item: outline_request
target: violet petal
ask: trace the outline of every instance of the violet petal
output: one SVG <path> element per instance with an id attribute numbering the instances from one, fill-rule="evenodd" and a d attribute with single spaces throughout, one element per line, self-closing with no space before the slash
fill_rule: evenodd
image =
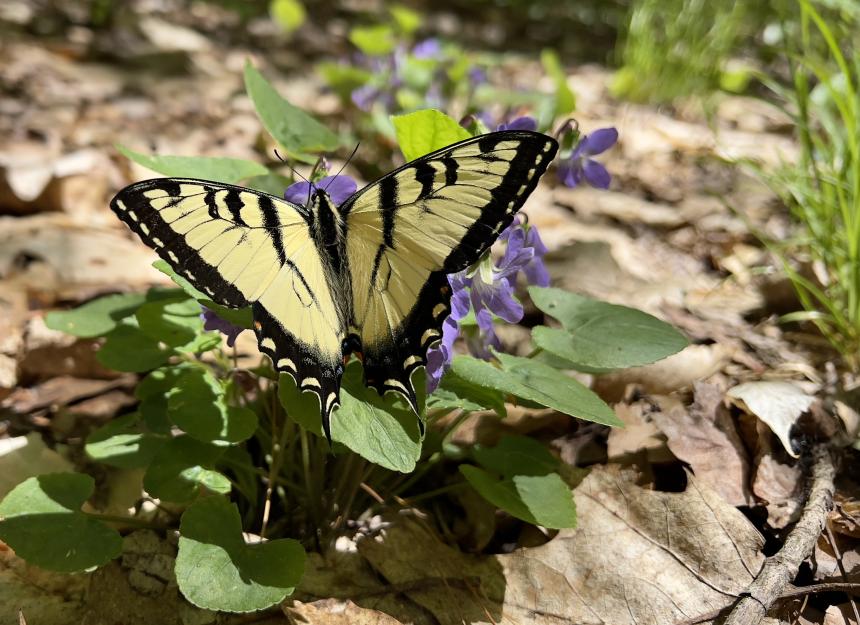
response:
<path id="1" fill-rule="evenodd" d="M 609 149 L 617 142 L 618 136 L 618 131 L 613 127 L 608 127 L 597 130 L 587 136 L 582 142 L 584 154 L 593 155 L 599 154 Z"/>
<path id="2" fill-rule="evenodd" d="M 327 176 L 316 182 L 314 186 L 318 189 L 324 190 L 329 196 L 336 206 L 340 206 L 355 193 L 357 189 L 357 182 L 348 175 L 334 175 L 332 176 Z"/>
<path id="3" fill-rule="evenodd" d="M 304 181 L 300 181 L 294 183 L 287 188 L 284 193 L 284 199 L 300 206 L 305 206 L 310 196 L 310 183 Z"/>
<path id="4" fill-rule="evenodd" d="M 611 181 L 611 176 L 604 166 L 600 163 L 594 160 L 588 159 L 583 166 L 583 173 L 586 180 L 594 187 L 604 189 L 608 189 Z"/>

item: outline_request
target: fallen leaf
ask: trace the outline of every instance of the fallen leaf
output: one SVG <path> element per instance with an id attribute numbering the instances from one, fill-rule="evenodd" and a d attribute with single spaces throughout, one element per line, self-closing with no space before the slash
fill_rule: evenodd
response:
<path id="1" fill-rule="evenodd" d="M 629 475 L 612 466 L 595 468 L 574 492 L 579 512 L 579 528 L 562 531 L 546 545 L 491 557 L 468 556 L 444 544 L 420 521 L 400 515 L 380 535 L 359 540 L 358 550 L 390 583 L 411 585 L 403 594 L 432 612 L 441 625 L 471 623 L 554 625 L 565 623 L 632 625 L 663 625 L 727 607 L 744 591 L 761 567 L 763 538 L 744 516 L 691 475 L 684 493 L 654 492 L 635 486 Z"/>
<path id="2" fill-rule="evenodd" d="M 673 459 L 667 447 L 665 438 L 651 419 L 654 404 L 644 401 L 640 401 L 632 404 L 622 403 L 614 404 L 613 409 L 616 415 L 625 425 L 621 428 L 612 428 L 609 432 L 607 443 L 607 454 L 609 462 L 622 463 L 630 463 L 640 452 L 644 452 L 648 462 L 663 462 Z M 644 416 L 647 412 L 648 418 Z"/>
<path id="3" fill-rule="evenodd" d="M 724 393 L 718 385 L 701 382 L 695 382 L 693 392 L 695 401 L 688 409 L 679 404 L 667 405 L 665 410 L 654 412 L 650 417 L 668 439 L 668 446 L 678 459 L 688 463 L 692 468 L 698 481 L 711 487 L 732 505 L 747 505 L 751 504 L 749 458 L 732 419 L 723 403 Z"/>
<path id="4" fill-rule="evenodd" d="M 785 381 L 757 381 L 744 383 L 729 389 L 727 396 L 742 409 L 757 417 L 771 428 L 780 440 L 787 452 L 794 458 L 798 458 L 799 454 L 791 440 L 791 429 L 800 417 L 814 403 L 814 397 L 807 394 L 796 385 Z"/>
<path id="5" fill-rule="evenodd" d="M 695 381 L 706 379 L 723 368 L 731 358 L 731 348 L 718 344 L 690 345 L 678 353 L 655 363 L 641 367 L 630 368 L 608 374 L 596 376 L 593 390 L 606 401 L 619 401 L 629 385 L 636 385 L 649 395 L 664 395 L 691 387 Z"/>
<path id="6" fill-rule="evenodd" d="M 382 612 L 361 607 L 349 600 L 335 599 L 326 599 L 310 603 L 303 603 L 299 601 L 294 601 L 289 605 L 284 604 L 282 608 L 290 623 L 294 625 L 306 624 L 315 625 L 402 625 L 401 621 Z"/>

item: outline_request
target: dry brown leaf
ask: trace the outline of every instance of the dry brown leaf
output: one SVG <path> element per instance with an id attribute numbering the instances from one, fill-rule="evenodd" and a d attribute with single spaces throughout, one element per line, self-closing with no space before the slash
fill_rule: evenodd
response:
<path id="1" fill-rule="evenodd" d="M 814 397 L 808 395 L 798 386 L 790 382 L 779 380 L 764 380 L 744 383 L 729 389 L 727 396 L 743 409 L 757 417 L 775 433 L 788 453 L 796 459 L 800 456 L 791 441 L 791 429 L 800 417 L 814 403 Z"/>
<path id="2" fill-rule="evenodd" d="M 705 379 L 718 372 L 732 359 L 732 348 L 721 344 L 691 345 L 680 352 L 653 364 L 641 367 L 630 368 L 596 377 L 593 389 L 606 401 L 620 401 L 629 385 L 636 385 L 649 395 L 664 395 L 689 388 L 695 381 Z"/>
<path id="3" fill-rule="evenodd" d="M 650 420 L 653 410 L 651 402 L 640 401 L 632 404 L 621 403 L 612 405 L 614 412 L 624 424 L 624 428 L 612 428 L 609 432 L 607 443 L 607 454 L 609 462 L 622 463 L 629 463 L 639 452 L 644 452 L 648 462 L 661 462 L 673 459 L 667 447 L 665 438 L 655 424 Z M 648 420 L 644 419 L 643 413 L 648 413 Z"/>
<path id="4" fill-rule="evenodd" d="M 403 625 L 400 621 L 389 615 L 379 611 L 361 607 L 349 600 L 335 599 L 327 599 L 310 603 L 303 603 L 299 601 L 294 601 L 289 605 L 284 604 L 282 608 L 289 621 L 293 625 Z"/>
<path id="5" fill-rule="evenodd" d="M 685 493 L 656 492 L 639 488 L 617 467 L 596 467 L 575 491 L 580 526 L 574 530 L 564 530 L 546 545 L 509 554 L 483 558 L 465 555 L 441 543 L 422 522 L 401 516 L 377 537 L 360 540 L 358 550 L 393 585 L 428 583 L 428 588 L 404 590 L 408 597 L 432 612 L 441 625 L 468 623 L 555 625 L 562 623 L 628 625 L 662 625 L 726 607 L 745 589 L 763 564 L 762 537 L 740 512 L 691 476 Z M 443 577 L 447 584 L 430 589 L 429 585 Z"/>
<path id="6" fill-rule="evenodd" d="M 724 391 L 717 385 L 697 381 L 694 385 L 694 402 L 688 409 L 678 403 L 666 405 L 666 409 L 653 413 L 650 417 L 667 437 L 669 449 L 681 460 L 690 464 L 699 482 L 710 486 L 732 505 L 747 505 L 751 503 L 749 458 L 732 419 L 723 403 Z"/>

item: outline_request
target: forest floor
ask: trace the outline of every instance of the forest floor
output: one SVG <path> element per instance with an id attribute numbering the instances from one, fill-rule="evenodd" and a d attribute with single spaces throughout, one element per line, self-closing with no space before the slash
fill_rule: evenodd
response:
<path id="1" fill-rule="evenodd" d="M 765 557 L 777 550 L 805 506 L 809 466 L 795 457 L 813 443 L 803 432 L 828 432 L 834 441 L 855 439 L 860 423 L 855 400 L 821 401 L 854 382 L 835 368 L 836 355 L 811 327 L 777 324 L 777 316 L 801 307 L 780 268 L 752 231 L 782 239 L 791 231 L 790 219 L 774 194 L 737 160 L 772 164 L 795 157 L 790 120 L 776 108 L 750 97 L 722 97 L 710 123 L 697 113 L 621 103 L 609 96 L 610 70 L 597 66 L 568 67 L 582 129 L 616 126 L 621 139 L 604 161 L 614 178 L 610 191 L 542 184 L 524 209 L 549 248 L 548 265 L 554 285 L 654 314 L 678 327 L 692 342 L 683 352 L 652 365 L 586 379 L 627 425 L 622 430 L 582 423 L 556 413 L 512 407 L 506 419 L 476 413 L 456 432 L 455 443 L 495 442 L 502 433 L 525 433 L 546 440 L 565 462 L 592 470 L 575 492 L 580 527 L 550 536 L 524 530 L 507 553 L 485 553 L 496 523 L 467 501 L 466 536 L 459 547 L 439 538 L 420 511 L 390 508 L 390 512 L 311 559 L 298 592 L 278 610 L 250 617 L 215 615 L 183 602 L 170 575 L 174 545 L 146 531 L 127 542 L 122 560 L 91 573 L 63 576 L 28 567 L 0 543 L 0 624 L 16 622 L 19 607 L 28 623 L 154 623 L 267 622 L 354 623 L 679 623 L 704 614 L 708 623 L 749 585 Z M 143 289 L 166 279 L 150 266 L 156 255 L 140 244 L 108 210 L 108 200 L 118 188 L 153 174 L 118 155 L 115 143 L 154 153 L 264 158 L 262 128 L 243 89 L 242 68 L 249 57 L 293 103 L 336 126 L 342 120 L 340 99 L 325 91 L 306 58 L 277 45 L 273 54 L 260 53 L 279 36 L 260 23 L 253 48 L 237 37 L 200 36 L 226 27 L 224 13 L 209 8 L 176 24 L 152 14 L 126 30 L 98 33 L 79 28 L 63 41 L 17 33 L 0 41 L 0 292 L 0 496 L 28 476 L 82 466 L 81 440 L 86 433 L 134 404 L 135 376 L 107 371 L 94 359 L 95 344 L 47 329 L 43 314 L 111 292 Z M 849 448 L 839 459 L 834 509 L 797 583 L 860 582 L 860 491 L 857 452 Z M 834 590 L 785 598 L 771 614 L 771 623 L 858 623 L 847 595 Z M 140 488 L 140 474 L 120 470 L 104 478 L 103 510 L 123 513 Z M 515 326 L 500 329 L 506 350 L 526 354 L 528 332 Z M 513 80 L 539 74 L 537 61 L 520 58 Z M 474 579 L 493 580 L 499 593 L 476 595 Z M 252 339 L 239 345 L 246 355 L 258 353 Z M 84 50 L 114 50 L 94 61 Z M 527 306 L 526 322 L 540 314 Z M 308 43 L 305 54 L 323 54 Z"/>

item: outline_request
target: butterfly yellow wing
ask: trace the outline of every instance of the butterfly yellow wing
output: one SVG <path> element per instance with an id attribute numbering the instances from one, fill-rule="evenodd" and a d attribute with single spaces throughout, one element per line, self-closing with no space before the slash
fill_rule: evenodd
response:
<path id="1" fill-rule="evenodd" d="M 134 232 L 177 272 L 218 303 L 234 307 L 252 306 L 255 329 L 260 349 L 270 357 L 276 369 L 291 374 L 301 388 L 319 395 L 324 422 L 338 401 L 342 366 L 343 314 L 329 283 L 329 271 L 312 238 L 304 209 L 277 197 L 236 186 L 192 179 L 162 178 L 135 183 L 120 191 L 111 202 L 111 208 Z"/>
<path id="2" fill-rule="evenodd" d="M 556 141 L 546 135 L 524 131 L 504 131 L 474 137 L 410 162 L 354 195 L 340 209 L 346 221 L 346 256 L 352 291 L 352 306 L 349 332 L 357 334 L 362 344 L 366 383 L 381 392 L 391 390 L 401 393 L 416 407 L 415 392 L 409 379 L 414 368 L 426 364 L 426 350 L 441 337 L 441 325 L 450 312 L 450 289 L 446 275 L 464 269 L 476 261 L 510 223 L 554 157 L 558 147 Z"/>

